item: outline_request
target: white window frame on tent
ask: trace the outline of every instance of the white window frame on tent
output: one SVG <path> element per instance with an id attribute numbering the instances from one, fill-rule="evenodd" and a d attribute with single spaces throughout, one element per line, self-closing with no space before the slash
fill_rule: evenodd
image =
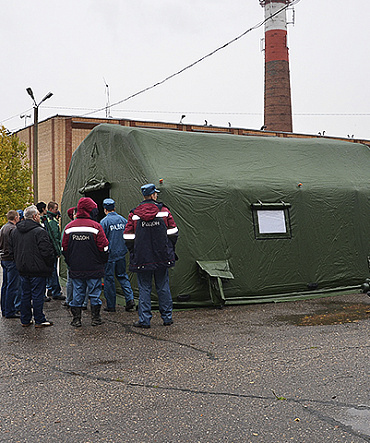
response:
<path id="1" fill-rule="evenodd" d="M 289 211 L 290 205 L 283 202 L 275 203 L 264 203 L 260 202 L 251 205 L 255 236 L 256 240 L 267 239 L 290 239 L 292 235 L 291 234 L 290 213 Z"/>

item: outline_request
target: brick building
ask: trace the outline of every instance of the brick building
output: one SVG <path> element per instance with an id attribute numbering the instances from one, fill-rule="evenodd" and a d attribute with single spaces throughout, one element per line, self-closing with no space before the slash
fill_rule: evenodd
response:
<path id="1" fill-rule="evenodd" d="M 311 138 L 317 136 L 279 132 L 266 131 L 227 127 L 201 126 L 178 123 L 150 122 L 121 119 L 94 118 L 56 115 L 38 123 L 38 192 L 39 200 L 47 202 L 51 200 L 61 202 L 69 166 L 73 153 L 93 128 L 102 123 L 107 123 L 135 127 L 165 129 L 196 132 L 206 132 L 225 133 L 248 136 L 252 135 L 267 136 Z M 16 132 L 20 140 L 28 145 L 28 155 L 32 168 L 33 150 L 33 137 L 34 127 L 31 125 Z M 349 141 L 363 143 L 370 145 L 370 141 L 343 139 Z"/>

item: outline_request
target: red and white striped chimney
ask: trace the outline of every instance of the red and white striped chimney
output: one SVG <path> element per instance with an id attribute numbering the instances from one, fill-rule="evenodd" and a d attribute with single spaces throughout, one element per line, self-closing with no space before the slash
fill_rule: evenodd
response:
<path id="1" fill-rule="evenodd" d="M 265 12 L 265 82 L 264 99 L 264 125 L 267 130 L 275 131 L 292 132 L 292 120 L 291 97 L 290 80 L 289 59 L 287 43 L 287 27 L 286 10 L 284 6 L 288 5 L 294 0 L 259 0 Z"/>

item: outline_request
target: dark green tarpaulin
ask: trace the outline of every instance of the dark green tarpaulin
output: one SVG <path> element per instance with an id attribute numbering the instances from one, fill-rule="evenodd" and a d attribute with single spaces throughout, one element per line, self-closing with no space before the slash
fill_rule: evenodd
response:
<path id="1" fill-rule="evenodd" d="M 369 276 L 368 259 L 370 248 L 370 149 L 362 144 L 315 138 L 283 138 L 210 134 L 150 129 L 137 129 L 105 124 L 95 128 L 73 154 L 62 202 L 63 212 L 76 204 L 84 190 L 96 192 L 96 201 L 101 204 L 102 190 L 116 201 L 118 212 L 125 216 L 142 200 L 140 185 L 151 181 L 161 190 L 160 199 L 168 205 L 179 227 L 180 235 L 176 251 L 180 259 L 170 274 L 171 289 L 175 302 L 178 297 L 183 305 L 211 303 L 209 284 L 199 263 L 204 262 L 226 262 L 233 278 L 220 278 L 226 303 L 269 301 L 311 295 L 337 288 L 350 288 L 359 285 Z"/>

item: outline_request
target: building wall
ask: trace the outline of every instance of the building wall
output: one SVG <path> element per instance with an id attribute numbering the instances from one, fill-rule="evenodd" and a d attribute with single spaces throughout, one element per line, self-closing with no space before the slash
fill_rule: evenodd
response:
<path id="1" fill-rule="evenodd" d="M 293 137 L 298 138 L 315 138 L 319 136 L 282 132 L 263 131 L 238 128 L 232 128 L 208 126 L 201 126 L 171 123 L 137 121 L 122 119 L 104 119 L 68 116 L 55 116 L 39 123 L 38 128 L 39 133 L 38 152 L 39 181 L 38 192 L 40 201 L 48 202 L 52 200 L 60 203 L 61 201 L 71 159 L 73 153 L 94 127 L 102 123 L 118 124 L 125 126 L 148 128 L 166 129 L 195 132 L 204 132 L 223 133 L 248 136 L 256 135 L 261 136 Z M 31 167 L 33 167 L 33 125 L 17 131 L 17 137 L 28 146 L 28 153 Z M 337 139 L 342 140 L 363 143 L 370 146 L 370 141 L 363 140 Z"/>

